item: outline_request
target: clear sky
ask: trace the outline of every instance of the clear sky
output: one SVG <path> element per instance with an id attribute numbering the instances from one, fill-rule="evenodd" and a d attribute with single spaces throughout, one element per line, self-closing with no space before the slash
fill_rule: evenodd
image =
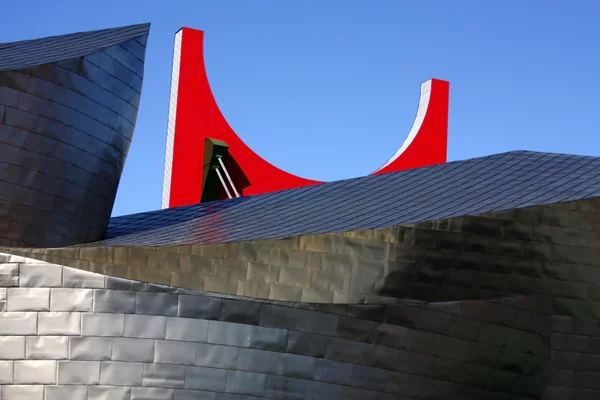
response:
<path id="1" fill-rule="evenodd" d="M 160 208 L 174 33 L 183 25 L 204 30 L 206 63 L 211 85 L 222 112 L 236 132 L 259 154 L 282 169 L 306 177 L 325 181 L 365 175 L 382 165 L 403 142 L 415 116 L 421 82 L 433 77 L 451 81 L 448 160 L 457 160 L 519 149 L 600 156 L 600 0 L 411 1 L 397 0 L 235 0 L 101 0 L 5 0 L 0 11 L 0 43 L 147 22 L 152 24 L 147 52 L 143 91 L 137 125 L 112 215 L 120 215 Z"/>

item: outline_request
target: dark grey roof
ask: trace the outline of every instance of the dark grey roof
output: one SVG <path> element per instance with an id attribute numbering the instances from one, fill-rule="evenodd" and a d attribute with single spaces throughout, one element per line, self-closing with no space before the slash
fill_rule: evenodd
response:
<path id="1" fill-rule="evenodd" d="M 562 202 L 600 196 L 600 158 L 594 157 L 519 151 L 505 153 L 376 176 L 370 176 L 266 194 L 112 218 L 107 233 L 106 245 L 168 245 L 190 243 L 219 243 L 237 241 L 287 237 L 296 235 L 335 232 L 386 227 L 515 208 Z"/>
<path id="2" fill-rule="evenodd" d="M 0 43 L 0 71 L 18 69 L 35 66 L 72 58 L 84 56 L 135 38 L 149 34 L 150 23 L 141 24 L 109 29 L 100 30 L 55 36 L 45 38 L 8 43 Z"/>

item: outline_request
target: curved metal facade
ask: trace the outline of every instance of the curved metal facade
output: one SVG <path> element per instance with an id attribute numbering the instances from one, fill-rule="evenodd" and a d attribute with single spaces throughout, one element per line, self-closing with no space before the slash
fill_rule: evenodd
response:
<path id="1" fill-rule="evenodd" d="M 425 304 L 409 303 L 382 305 L 316 305 L 267 301 L 178 289 L 122 279 L 0 254 L 4 262 L 0 268 L 0 382 L 3 399 L 53 400 L 116 399 L 208 399 L 217 400 L 293 399 L 352 400 L 460 399 L 539 398 L 546 382 L 549 334 L 538 332 L 535 324 L 523 324 L 522 320 L 547 321 L 549 302 L 544 296 L 491 301 L 469 301 Z"/>
<path id="2" fill-rule="evenodd" d="M 227 370 L 198 372 L 207 373 L 192 380 L 221 381 L 212 398 L 234 399 L 238 395 L 272 398 L 361 399 L 581 399 L 597 397 L 600 351 L 600 278 L 600 200 L 596 198 L 388 228 L 264 241 L 219 244 L 147 247 L 88 246 L 70 249 L 6 249 L 2 251 L 106 274 L 96 278 L 103 282 L 93 296 L 93 312 L 104 313 L 113 308 L 124 314 L 135 313 L 208 320 L 206 342 L 196 350 L 204 355 L 226 346 L 237 347 L 237 362 L 220 367 L 221 356 L 193 365 Z M 144 295 L 105 291 L 153 287 L 127 279 L 173 286 L 159 290 L 169 294 Z M 14 263 L 3 275 L 9 286 L 29 282 L 45 288 L 49 279 L 38 277 L 22 281 L 12 277 L 18 273 Z M 70 270 L 70 286 L 87 286 L 92 279 L 84 271 Z M 181 325 L 180 335 L 199 331 L 191 325 Z M 43 304 L 52 304 L 52 293 L 42 292 Z M 25 291 L 20 301 L 28 302 L 35 293 Z M 19 310 L 7 307 L 4 319 Z M 183 387 L 204 387 L 184 380 Z M 161 384 L 171 384 L 166 374 Z M 11 288 L 6 293 L 10 303 Z"/>
<path id="3" fill-rule="evenodd" d="M 102 239 L 108 224 L 121 174 L 134 130 L 142 85 L 145 51 L 149 24 L 0 45 L 0 242 L 7 245 L 57 247 Z"/>
<path id="4" fill-rule="evenodd" d="M 549 400 L 596 399 L 600 391 L 600 158 L 518 152 L 250 197 L 114 218 L 103 242 L 105 231 L 134 126 L 140 94 L 148 25 L 143 25 L 0 46 L 0 266 L 0 396 L 1 400 L 194 399 L 226 400 L 287 399 L 361 400 L 366 399 L 542 399 Z"/>

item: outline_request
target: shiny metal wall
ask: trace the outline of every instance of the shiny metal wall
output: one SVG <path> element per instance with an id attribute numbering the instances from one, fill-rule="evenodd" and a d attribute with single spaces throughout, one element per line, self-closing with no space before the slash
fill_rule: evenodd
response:
<path id="1" fill-rule="evenodd" d="M 141 92 L 147 34 L 85 56 L 18 70 L 0 71 L 0 243 L 5 245 L 57 247 L 102 239 L 111 213 L 120 177 L 133 133 Z"/>
<path id="2" fill-rule="evenodd" d="M 146 281 L 281 301 L 326 303 L 367 303 L 366 307 L 397 301 L 456 302 L 487 301 L 494 298 L 524 299 L 533 306 L 539 306 L 539 295 L 552 300 L 546 311 L 551 317 L 550 322 L 541 317 L 521 319 L 516 312 L 507 312 L 503 317 L 508 324 L 531 324 L 540 336 L 550 335 L 544 366 L 548 384 L 544 399 L 592 399 L 600 393 L 600 224 L 600 200 L 596 199 L 510 210 L 376 230 L 305 236 L 285 239 L 204 246 L 184 246 L 149 248 L 140 247 L 114 248 L 102 246 L 73 249 L 8 249 L 4 250 L 71 266 Z M 507 367 L 523 379 L 529 376 L 525 367 Z M 403 315 L 403 326 L 420 326 L 412 319 Z M 486 362 L 502 362 L 503 357 L 495 354 Z M 434 346 L 439 336 L 428 338 L 428 346 Z M 506 394 L 505 398 L 519 398 L 513 394 Z M 513 342 L 520 338 L 511 336 Z"/>
<path id="3" fill-rule="evenodd" d="M 329 400 L 400 399 L 536 399 L 542 395 L 549 370 L 549 297 L 523 297 L 494 301 L 472 301 L 437 303 L 407 303 L 387 305 L 315 305 L 266 301 L 170 288 L 101 275 L 24 258 L 0 254 L 0 389 L 3 400 L 163 399 L 318 399 Z"/>
<path id="4" fill-rule="evenodd" d="M 580 314 L 579 300 L 600 299 L 600 276 L 595 272 L 600 266 L 600 200 L 596 198 L 567 203 L 518 209 L 382 229 L 317 235 L 306 235 L 277 240 L 261 240 L 236 243 L 147 247 L 139 246 L 108 246 L 96 243 L 73 249 L 48 249 L 33 253 L 25 249 L 4 249 L 11 252 L 92 271 L 155 283 L 208 291 L 285 301 L 320 303 L 374 303 L 404 299 L 428 301 L 448 301 L 497 298 L 515 295 L 552 294 L 567 312 Z M 600 318 L 600 309 L 585 307 L 587 318 Z"/>

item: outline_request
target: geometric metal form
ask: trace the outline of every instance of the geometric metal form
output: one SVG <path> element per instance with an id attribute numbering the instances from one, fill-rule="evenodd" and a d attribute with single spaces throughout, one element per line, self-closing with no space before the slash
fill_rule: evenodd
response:
<path id="1" fill-rule="evenodd" d="M 495 394 L 497 388 L 511 373 L 499 374 L 501 370 L 521 368 L 529 374 L 507 390 L 532 399 L 542 388 L 548 371 L 544 368 L 547 334 L 537 334 L 504 318 L 507 312 L 521 312 L 532 318 L 545 318 L 544 310 L 532 308 L 525 297 L 518 301 L 470 301 L 444 305 L 408 304 L 299 307 L 292 303 L 258 301 L 240 296 L 224 296 L 181 290 L 110 277 L 28 259 L 0 254 L 0 276 L 11 276 L 16 284 L 6 280 L 0 283 L 0 374 L 3 399 L 57 400 L 70 399 L 291 399 L 364 399 L 449 398 L 460 393 L 467 398 L 485 399 Z M 528 348 L 513 341 L 504 348 L 498 343 L 505 331 L 529 336 Z M 477 315 L 474 310 L 488 308 L 497 312 Z M 501 351 L 505 357 L 485 360 L 487 356 Z M 487 380 L 495 386 L 483 384 Z"/>
<path id="2" fill-rule="evenodd" d="M 94 245 L 126 245 L 143 246 L 220 243 L 272 239 L 294 236 L 362 230 L 479 214 L 488 212 L 572 201 L 600 196 L 600 158 L 524 151 L 516 151 L 375 176 L 369 176 L 261 195 L 117 217 L 111 220 L 104 243 Z"/>
<path id="3" fill-rule="evenodd" d="M 295 176 L 272 165 L 249 148 L 229 125 L 219 109 L 208 82 L 203 54 L 203 31 L 183 27 L 175 36 L 168 129 L 163 183 L 162 208 L 168 208 L 199 203 L 205 201 L 202 191 L 206 177 L 202 172 L 202 159 L 198 154 L 204 154 L 206 139 L 225 141 L 229 147 L 229 153 L 224 160 L 232 177 L 233 184 L 243 196 L 247 196 L 318 184 L 322 182 Z M 415 120 L 406 140 L 391 159 L 370 175 L 375 175 L 442 163 L 446 162 L 448 118 L 449 82 L 432 79 L 422 84 L 419 105 Z M 218 199 L 227 199 L 226 193 L 223 189 L 218 195 Z"/>
<path id="4" fill-rule="evenodd" d="M 365 400 L 448 399 L 600 399 L 600 189 L 600 158 L 520 151 L 390 173 L 409 157 L 412 146 L 407 146 L 389 164 L 371 176 L 216 202 L 221 184 L 232 198 L 261 180 L 244 187 L 236 177 L 237 139 L 202 136 L 203 152 L 195 155 L 201 180 L 192 180 L 191 188 L 205 203 L 114 218 L 102 240 L 135 120 L 148 25 L 0 46 L 0 286 L 0 396 L 1 400 L 194 399 L 228 400 L 281 399 Z M 417 116 L 416 126 L 426 127 L 428 119 Z M 408 135 L 414 144 L 420 136 Z"/>
<path id="5" fill-rule="evenodd" d="M 95 398 L 191 398 L 232 399 L 272 398 L 355 399 L 593 399 L 600 391 L 596 381 L 600 343 L 600 205 L 597 177 L 599 158 L 518 152 L 472 161 L 435 166 L 430 180 L 449 184 L 439 195 L 455 192 L 461 195 L 428 206 L 426 184 L 402 185 L 406 176 L 396 182 L 406 195 L 415 195 L 425 217 L 408 224 L 389 224 L 405 217 L 386 218 L 376 229 L 313 232 L 320 214 L 305 210 L 292 216 L 309 227 L 274 235 L 276 226 L 310 190 L 333 190 L 335 183 L 236 200 L 222 201 L 119 218 L 122 232 L 107 241 L 58 249 L 1 248 L 0 271 L 0 369 L 5 399 Z M 227 217 L 219 207 L 271 197 L 272 222 L 265 219 L 269 212 L 254 217 L 273 232 L 266 239 L 256 225 L 243 233 L 257 239 L 231 240 L 233 230 L 205 245 L 193 235 L 218 228 L 220 220 L 255 212 L 248 206 Z M 312 208 L 324 206 L 337 220 L 348 212 L 341 206 L 371 194 L 371 180 L 378 184 L 410 171 L 354 180 L 345 190 L 354 189 L 333 203 L 312 204 Z M 163 229 L 172 224 L 175 232 L 185 228 L 183 240 Z M 278 196 L 286 196 L 288 208 L 277 210 Z M 389 215 L 413 208 L 412 202 L 405 202 Z M 357 212 L 347 226 L 360 226 Z M 414 181 L 425 182 L 422 175 L 409 175 Z M 387 204 L 381 197 L 369 201 Z"/>
<path id="6" fill-rule="evenodd" d="M 422 399 L 542 399 L 595 398 L 599 390 L 594 379 L 600 347 L 599 279 L 594 270 L 600 265 L 600 200 L 593 198 L 380 229 L 216 245 L 139 247 L 90 247 L 35 250 L 8 248 L 1 251 L 33 258 L 0 254 L 0 365 L 4 395 L 10 400 L 26 394 L 33 397 L 95 399 L 99 392 L 118 398 L 205 398 Z"/>
<path id="7" fill-rule="evenodd" d="M 109 220 L 121 174 L 132 138 L 139 104 L 149 23 L 127 27 L 65 35 L 13 43 L 0 44 L 0 243 L 7 245 L 54 247 L 102 240 Z"/>
<path id="8" fill-rule="evenodd" d="M 5 400 L 183 399 L 357 399 L 539 399 L 550 372 L 547 367 L 549 339 L 548 296 L 441 303 L 407 303 L 372 305 L 303 305 L 181 290 L 106 276 L 0 253 L 0 276 L 9 276 L 15 281 L 0 281 L 0 363 L 0 389 Z"/>
<path id="9" fill-rule="evenodd" d="M 284 301 L 308 303 L 381 304 L 403 300 L 435 302 L 490 299 L 523 295 L 542 295 L 551 293 L 561 309 L 571 309 L 573 296 L 586 296 L 556 289 L 565 285 L 552 280 L 600 284 L 595 275 L 583 276 L 594 271 L 586 267 L 599 265 L 596 235 L 600 229 L 599 197 L 579 201 L 492 212 L 376 229 L 359 230 L 336 233 L 291 236 L 281 239 L 255 240 L 205 245 L 199 244 L 147 246 L 141 245 L 107 245 L 103 242 L 70 248 L 34 250 L 3 247 L 2 251 L 68 266 L 125 278 L 190 289 Z M 577 267 L 569 265 L 561 275 L 561 263 L 581 265 Z M 600 317 L 600 313 L 592 310 L 591 314 Z"/>
<path id="10" fill-rule="evenodd" d="M 597 175 L 599 158 L 519 152 L 479 161 L 477 172 L 488 176 L 486 191 L 458 165 L 446 164 L 431 178 L 444 183 L 450 170 L 463 177 L 459 180 L 475 188 L 454 187 L 463 197 L 437 205 L 450 208 L 452 216 L 370 229 L 291 235 L 279 238 L 194 244 L 190 231 L 183 244 L 151 228 L 146 232 L 162 245 L 139 240 L 141 232 L 79 247 L 55 249 L 2 248 L 2 252 L 31 258 L 24 261 L 8 256 L 0 274 L 0 319 L 0 339 L 15 346 L 4 346 L 5 370 L 15 371 L 2 390 L 12 396 L 20 390 L 61 390 L 72 395 L 75 384 L 86 387 L 88 398 L 94 398 L 101 385 L 143 396 L 184 396 L 232 399 L 247 395 L 260 398 L 369 399 L 593 399 L 600 391 L 596 381 L 600 346 L 600 214 Z M 164 227 L 190 215 L 183 208 L 129 216 L 129 229 L 158 222 Z M 58 368 L 58 374 L 32 374 L 38 356 L 19 354 L 19 334 L 40 342 L 36 350 L 48 355 L 46 368 Z M 207 207 L 237 202 L 233 200 L 204 204 L 204 217 L 190 221 L 198 227 L 211 228 L 218 224 L 221 210 Z M 80 352 L 60 353 L 60 344 L 43 346 L 47 336 L 59 336 L 82 345 Z M 404 174 L 400 173 L 354 180 L 363 196 L 371 192 L 368 182 Z M 518 194 L 488 180 L 490 176 L 509 180 Z M 299 189 L 266 196 L 303 197 L 308 189 Z M 36 267 L 37 260 L 62 265 L 60 274 L 46 265 Z M 66 305 L 60 286 L 79 301 Z M 89 369 L 78 371 L 75 367 L 82 358 L 89 359 Z M 141 354 L 123 351 L 123 342 L 140 349 Z M 421 195 L 419 184 L 403 190 Z M 318 216 L 304 211 L 305 223 Z M 346 213 L 329 205 L 329 213 Z M 434 214 L 421 202 L 425 216 Z M 479 206 L 477 213 L 464 202 Z M 252 212 L 248 207 L 235 215 Z"/>

